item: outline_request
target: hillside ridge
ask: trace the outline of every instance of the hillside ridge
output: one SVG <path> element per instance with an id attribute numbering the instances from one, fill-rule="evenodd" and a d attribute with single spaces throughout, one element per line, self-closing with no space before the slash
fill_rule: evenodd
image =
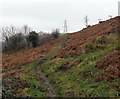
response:
<path id="1" fill-rule="evenodd" d="M 103 35 L 110 34 L 116 30 L 117 32 L 118 30 L 116 29 L 120 28 L 120 25 L 118 24 L 120 19 L 120 16 L 117 16 L 117 17 L 107 20 L 102 23 L 97 24 L 89 27 L 87 28 L 85 28 L 80 31 L 72 33 L 68 36 L 67 45 L 67 46 L 55 56 L 60 57 L 61 57 L 65 54 L 68 53 L 66 54 L 70 54 L 74 56 L 74 55 L 78 55 L 82 54 L 82 48 L 84 44 L 89 43 L 94 43 L 95 39 Z"/>

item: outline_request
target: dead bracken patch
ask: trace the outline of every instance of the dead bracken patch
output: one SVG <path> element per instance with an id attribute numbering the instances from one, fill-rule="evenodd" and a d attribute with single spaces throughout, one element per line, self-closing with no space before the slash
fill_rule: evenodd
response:
<path id="1" fill-rule="evenodd" d="M 101 72 L 95 75 L 95 79 L 99 81 L 104 80 L 109 80 L 110 81 L 116 79 L 120 77 L 120 71 L 119 73 L 120 67 L 119 68 L 120 60 L 120 54 L 119 56 L 118 51 L 115 50 L 111 52 L 102 59 L 102 61 L 97 64 L 96 63 L 96 68 L 101 70 Z"/>
<path id="2" fill-rule="evenodd" d="M 19 66 L 21 66 L 32 62 L 37 60 L 41 58 L 48 53 L 53 49 L 54 49 L 55 46 L 61 41 L 62 41 L 63 38 L 60 38 L 54 39 L 51 38 L 47 40 L 42 42 L 41 46 L 40 46 L 36 48 L 32 48 L 28 49 L 18 52 L 7 55 L 3 55 L 2 59 L 3 58 L 2 62 L 3 60 L 2 68 L 4 69 L 11 70 L 18 67 Z"/>

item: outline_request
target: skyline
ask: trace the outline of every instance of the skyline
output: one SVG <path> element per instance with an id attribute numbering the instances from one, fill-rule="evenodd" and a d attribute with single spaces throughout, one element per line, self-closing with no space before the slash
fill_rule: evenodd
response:
<path id="1" fill-rule="evenodd" d="M 12 25 L 16 27 L 22 27 L 23 25 L 27 25 L 36 31 L 41 31 L 50 32 L 54 29 L 58 28 L 62 33 L 64 30 L 63 26 L 64 24 L 64 20 L 67 20 L 68 30 L 68 32 L 73 32 L 78 31 L 85 27 L 84 21 L 84 17 L 87 15 L 89 19 L 89 24 L 92 25 L 93 25 L 98 23 L 98 19 L 105 20 L 109 19 L 108 15 L 112 15 L 112 17 L 118 16 L 118 1 L 120 0 L 105 0 L 107 1 L 101 0 L 102 1 L 94 0 L 90 0 L 92 1 L 86 0 L 63 0 L 24 0 L 16 0 L 18 1 L 12 0 L 1 0 L 0 5 L 1 3 L 0 13 L 0 21 L 3 23 L 0 23 L 0 26 L 8 26 Z"/>

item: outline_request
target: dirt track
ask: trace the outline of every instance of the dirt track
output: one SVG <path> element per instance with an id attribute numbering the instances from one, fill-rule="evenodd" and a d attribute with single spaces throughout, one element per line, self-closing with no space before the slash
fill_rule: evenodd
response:
<path id="1" fill-rule="evenodd" d="M 46 91 L 48 97 L 55 97 L 56 95 L 56 94 L 52 86 L 47 78 L 42 72 L 40 69 L 40 67 L 46 60 L 47 59 L 42 59 L 35 67 L 36 72 L 36 76 L 38 80 L 38 81 L 42 82 L 42 85 L 43 87 Z"/>

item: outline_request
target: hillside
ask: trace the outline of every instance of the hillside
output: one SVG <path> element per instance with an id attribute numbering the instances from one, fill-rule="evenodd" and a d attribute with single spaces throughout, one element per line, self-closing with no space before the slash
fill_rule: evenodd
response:
<path id="1" fill-rule="evenodd" d="M 120 60 L 119 62 L 120 56 L 118 52 L 120 50 L 118 44 L 119 46 L 119 40 L 118 36 L 120 28 L 119 21 L 120 17 L 115 17 L 102 23 L 94 25 L 77 32 L 70 34 L 65 34 L 56 39 L 55 38 L 51 38 L 46 41 L 44 41 L 42 45 L 36 48 L 27 49 L 19 52 L 7 55 L 3 55 L 3 68 L 2 72 L 3 80 L 3 96 L 6 97 L 119 97 L 119 86 L 118 82 L 120 81 L 119 75 L 120 77 L 119 68 Z"/>
<path id="2" fill-rule="evenodd" d="M 103 35 L 114 33 L 115 30 L 116 32 L 118 28 L 120 28 L 119 24 L 118 26 L 119 19 L 120 17 L 117 17 L 113 18 L 109 20 L 105 21 L 102 23 L 88 27 L 89 28 L 84 28 L 83 30 L 70 34 L 68 37 L 67 44 L 68 44 L 62 51 L 61 50 L 57 56 L 61 57 L 62 56 L 66 53 L 68 53 L 74 55 L 80 55 L 82 52 L 82 46 L 86 43 L 94 43 L 94 40 L 99 37 Z"/>

